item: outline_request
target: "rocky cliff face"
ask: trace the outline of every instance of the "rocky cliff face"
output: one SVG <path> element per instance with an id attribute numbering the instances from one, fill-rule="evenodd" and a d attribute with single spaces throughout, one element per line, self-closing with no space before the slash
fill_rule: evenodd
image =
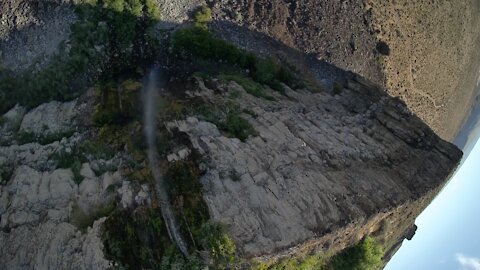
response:
<path id="1" fill-rule="evenodd" d="M 71 150 L 81 136 L 78 132 L 45 145 L 37 143 L 4 143 L 18 129 L 31 132 L 35 135 L 47 134 L 51 132 L 61 132 L 75 127 L 76 123 L 73 118 L 83 112 L 76 102 L 64 103 L 53 102 L 42 105 L 26 114 L 19 106 L 13 109 L 3 117 L 4 121 L 1 134 L 3 144 L 0 148 L 1 186 L 1 225 L 0 240 L 2 244 L 0 248 L 2 255 L 0 265 L 6 269 L 30 269 L 67 268 L 86 269 L 107 267 L 109 263 L 100 256 L 102 247 L 98 234 L 102 220 L 97 221 L 84 235 L 68 221 L 72 219 L 73 207 L 80 205 L 86 210 L 93 204 L 102 203 L 103 197 L 102 179 L 95 176 L 87 163 L 83 165 L 80 174 L 90 179 L 79 186 L 73 181 L 74 175 L 70 169 L 54 168 L 52 157 L 55 153 Z M 104 185 L 120 176 L 106 175 L 103 179 Z"/>
<path id="2" fill-rule="evenodd" d="M 77 150 L 81 143 L 89 139 L 89 131 L 82 123 L 87 113 L 88 104 L 84 101 L 76 100 L 71 102 L 61 103 L 55 101 L 43 104 L 26 113 L 24 109 L 18 106 L 2 116 L 0 156 L 0 231 L 1 252 L 0 267 L 6 269 L 106 269 L 111 265 L 104 257 L 100 232 L 105 218 L 98 214 L 100 210 L 106 211 L 118 196 L 121 207 L 132 207 L 135 197 L 140 205 L 149 196 L 143 191 L 139 198 L 119 170 L 120 155 L 105 159 L 89 154 L 90 158 L 70 167 L 71 159 L 77 159 L 80 154 Z"/>
<path id="3" fill-rule="evenodd" d="M 410 113 L 403 103 L 384 94 L 373 85 L 354 75 L 343 88 L 340 95 L 287 90 L 286 96 L 276 95 L 277 101 L 268 101 L 250 96 L 233 82 L 221 89 L 227 94 L 232 91 L 242 91 L 242 108 L 249 109 L 255 113 L 249 120 L 258 134 L 244 142 L 226 137 L 220 133 L 215 125 L 193 118 L 168 124 L 171 129 L 188 134 L 194 149 L 208 160 L 208 172 L 202 179 L 205 200 L 214 219 L 227 225 L 231 234 L 247 257 L 278 256 L 277 252 L 292 248 L 316 250 L 338 250 L 359 239 L 380 229 L 382 221 L 393 224 L 396 230 L 402 231 L 411 224 L 418 213 L 428 202 L 432 192 L 441 188 L 461 157 L 460 151 L 434 134 L 420 119 Z M 213 102 L 220 97 L 212 95 L 214 89 L 204 89 L 195 95 L 204 95 Z M 384 241 L 396 241 L 391 231 L 385 231 Z M 240 177 L 236 180 L 228 176 L 232 171 Z"/>

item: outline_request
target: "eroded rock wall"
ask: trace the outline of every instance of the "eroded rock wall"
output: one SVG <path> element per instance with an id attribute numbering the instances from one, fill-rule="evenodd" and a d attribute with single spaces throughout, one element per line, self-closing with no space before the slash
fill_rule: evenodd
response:
<path id="1" fill-rule="evenodd" d="M 208 172 L 202 179 L 204 196 L 214 220 L 225 224 L 245 256 L 252 257 L 271 255 L 294 246 L 310 243 L 318 243 L 309 247 L 314 250 L 320 244 L 327 250 L 329 246 L 323 236 L 341 246 L 347 245 L 367 234 L 385 217 L 397 210 L 397 217 L 409 214 L 411 223 L 416 216 L 411 209 L 405 212 L 398 210 L 416 202 L 424 201 L 414 209 L 420 210 L 428 204 L 427 194 L 443 185 L 461 157 L 461 152 L 455 147 L 439 138 L 417 117 L 410 113 L 403 103 L 386 95 L 373 85 L 354 75 L 344 87 L 340 95 L 287 90 L 285 97 L 274 93 L 276 101 L 267 101 L 242 92 L 242 107 L 253 111 L 257 117 L 245 115 L 258 133 L 244 142 L 234 138 L 228 138 L 221 134 L 215 125 L 192 118 L 170 124 L 170 128 L 188 134 L 194 149 L 208 160 Z M 222 91 L 242 91 L 241 87 L 232 82 Z M 240 181 L 233 181 L 230 176 L 232 171 L 240 176 Z M 215 100 L 213 91 L 204 91 L 209 98 Z"/>
<path id="2" fill-rule="evenodd" d="M 101 234 L 104 218 L 96 217 L 97 211 L 112 204 L 117 197 L 121 207 L 128 208 L 134 204 L 134 200 L 140 199 L 119 171 L 119 156 L 106 160 L 95 158 L 79 164 L 76 172 L 72 167 L 67 168 L 59 167 L 57 163 L 76 157 L 79 144 L 88 139 L 90 130 L 81 124 L 89 109 L 86 100 L 76 100 L 64 103 L 54 101 L 43 104 L 29 111 L 17 106 L 4 115 L 0 127 L 0 243 L 0 269 L 107 269 L 112 264 L 104 258 Z M 37 136 L 52 136 L 52 141 L 40 143 L 36 140 Z M 19 139 L 20 134 L 27 134 L 32 141 L 23 141 Z"/>

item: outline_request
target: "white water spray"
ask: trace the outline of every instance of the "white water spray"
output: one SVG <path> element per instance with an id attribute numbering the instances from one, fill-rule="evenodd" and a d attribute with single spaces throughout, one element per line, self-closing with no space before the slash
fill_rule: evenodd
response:
<path id="1" fill-rule="evenodd" d="M 166 224 L 167 231 L 172 242 L 176 244 L 178 248 L 184 256 L 188 257 L 188 252 L 186 243 L 182 237 L 170 202 L 168 194 L 165 189 L 165 183 L 159 168 L 158 158 L 158 154 L 156 146 L 156 126 L 157 104 L 159 96 L 159 90 L 164 87 L 164 80 L 162 72 L 159 68 L 154 68 L 150 71 L 143 90 L 144 108 L 144 131 L 147 141 L 149 165 L 155 182 L 155 189 L 160 205 L 163 219 Z"/>

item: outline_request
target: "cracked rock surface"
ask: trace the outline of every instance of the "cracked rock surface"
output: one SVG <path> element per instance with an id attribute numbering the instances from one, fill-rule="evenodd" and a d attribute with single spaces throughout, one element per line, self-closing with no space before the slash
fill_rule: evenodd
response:
<path id="1" fill-rule="evenodd" d="M 171 129 L 189 135 L 193 149 L 208 159 L 208 171 L 201 181 L 204 187 L 204 196 L 213 219 L 226 225 L 238 245 L 247 257 L 256 257 L 292 247 L 355 223 L 360 226 L 369 222 L 373 216 L 389 211 L 404 204 L 421 200 L 432 190 L 444 184 L 451 170 L 455 168 L 462 153 L 454 146 L 440 139 L 418 118 L 410 113 L 402 102 L 387 96 L 370 84 L 357 77 L 346 84 L 340 95 L 287 90 L 285 97 L 274 93 L 276 101 L 266 101 L 243 92 L 241 106 L 255 112 L 256 118 L 244 114 L 259 135 L 250 137 L 245 142 L 224 136 L 215 125 L 192 118 L 168 124 Z M 225 91 L 241 91 L 241 87 L 232 81 Z M 227 174 L 234 170 L 241 180 L 233 181 Z M 216 100 L 213 91 L 203 91 L 207 99 Z"/>

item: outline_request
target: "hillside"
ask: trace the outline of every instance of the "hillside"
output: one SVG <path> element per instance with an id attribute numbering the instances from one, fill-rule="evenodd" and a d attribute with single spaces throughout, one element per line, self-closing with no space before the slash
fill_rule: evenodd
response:
<path id="1" fill-rule="evenodd" d="M 322 5 L 296 1 L 284 2 L 254 1 L 250 5 L 217 0 L 204 5 L 192 1 L 116 0 L 49 1 L 9 0 L 1 6 L 0 47 L 0 202 L 0 268 L 13 269 L 309 269 L 377 269 L 387 261 L 404 238 L 411 238 L 415 230 L 414 220 L 445 184 L 462 156 L 461 151 L 435 133 L 435 127 L 406 100 L 388 95 L 391 77 L 378 60 L 382 50 L 372 50 L 379 44 L 372 25 L 376 13 L 366 13 L 363 5 L 332 2 Z M 342 27 L 334 27 L 328 21 L 343 21 Z"/>

